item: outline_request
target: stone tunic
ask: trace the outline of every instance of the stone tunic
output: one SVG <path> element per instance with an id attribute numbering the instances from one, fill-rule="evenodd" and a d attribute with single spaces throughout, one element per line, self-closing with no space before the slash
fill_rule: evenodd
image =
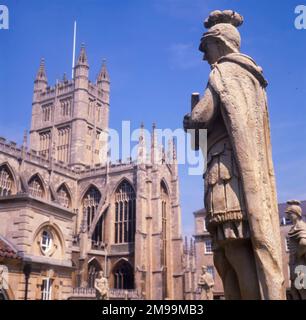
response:
<path id="1" fill-rule="evenodd" d="M 215 247 L 225 241 L 239 239 L 245 239 L 250 237 L 248 223 L 246 215 L 242 184 L 238 174 L 238 170 L 230 140 L 221 117 L 217 118 L 218 125 L 214 126 L 214 129 L 208 132 L 208 142 L 209 142 L 207 154 L 207 169 L 204 175 L 205 183 L 205 205 L 207 213 L 206 222 L 207 227 L 213 238 L 213 245 Z"/>

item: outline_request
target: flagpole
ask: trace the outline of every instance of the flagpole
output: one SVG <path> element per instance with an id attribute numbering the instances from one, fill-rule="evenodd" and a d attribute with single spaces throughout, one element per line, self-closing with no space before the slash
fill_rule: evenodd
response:
<path id="1" fill-rule="evenodd" d="M 74 78 L 74 74 L 75 60 L 75 55 L 76 39 L 76 30 L 77 24 L 76 26 L 76 21 L 74 21 L 74 29 L 73 44 L 73 48 L 72 63 L 72 79 Z"/>

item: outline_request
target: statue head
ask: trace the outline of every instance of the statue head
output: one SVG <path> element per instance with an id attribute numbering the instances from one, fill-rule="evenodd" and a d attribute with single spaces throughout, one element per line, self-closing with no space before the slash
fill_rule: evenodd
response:
<path id="1" fill-rule="evenodd" d="M 100 270 L 98 274 L 100 279 L 101 278 L 104 276 L 104 273 L 102 269 L 101 272 Z"/>
<path id="2" fill-rule="evenodd" d="M 202 268 L 202 272 L 205 273 L 207 272 L 207 266 L 203 265 Z"/>
<path id="3" fill-rule="evenodd" d="M 287 201 L 288 206 L 285 212 L 286 212 L 287 216 L 293 222 L 291 223 L 296 223 L 297 221 L 302 219 L 302 210 L 300 204 L 301 204 L 300 201 L 296 200 L 289 200 L 291 201 Z"/>
<path id="4" fill-rule="evenodd" d="M 217 11 L 213 11 L 205 21 L 204 26 L 209 29 L 206 33 L 204 33 L 201 39 L 201 43 L 199 49 L 204 55 L 203 59 L 208 61 L 207 62 L 211 65 L 215 64 L 220 58 L 227 55 L 231 53 L 240 52 L 241 39 L 240 34 L 237 28 L 243 23 L 243 17 L 239 14 L 235 12 L 230 10 L 221 11 Z"/>

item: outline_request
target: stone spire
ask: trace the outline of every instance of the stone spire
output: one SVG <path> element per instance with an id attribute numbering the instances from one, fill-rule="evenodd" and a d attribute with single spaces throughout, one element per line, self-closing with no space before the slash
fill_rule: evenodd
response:
<path id="1" fill-rule="evenodd" d="M 42 58 L 40 64 L 39 69 L 36 76 L 35 81 L 35 83 L 45 83 L 47 86 L 47 78 L 45 68 L 45 62 L 44 58 Z"/>
<path id="2" fill-rule="evenodd" d="M 28 135 L 27 130 L 24 130 L 23 140 L 23 144 L 22 145 L 24 149 L 27 149 L 28 139 Z"/>
<path id="3" fill-rule="evenodd" d="M 104 81 L 106 82 L 110 82 L 110 79 L 106 64 L 106 59 L 103 59 L 102 64 L 102 66 L 97 78 L 97 82 L 98 84 Z"/>
<path id="4" fill-rule="evenodd" d="M 157 142 L 156 128 L 156 124 L 154 122 L 152 126 L 151 141 L 151 161 L 152 165 L 154 165 L 158 164 L 159 156 L 159 152 Z"/>
<path id="5" fill-rule="evenodd" d="M 85 80 L 86 82 L 88 79 L 89 71 L 89 67 L 88 60 L 84 44 L 82 44 L 79 56 L 77 62 L 77 63 L 74 68 L 74 78 L 77 83 L 77 78 L 81 78 Z M 77 84 L 82 86 L 81 82 L 80 84 Z"/>
<path id="6" fill-rule="evenodd" d="M 169 164 L 173 164 L 174 157 L 173 156 L 173 138 L 170 138 L 168 141 L 167 159 L 167 163 Z"/>
<path id="7" fill-rule="evenodd" d="M 85 48 L 85 46 L 83 43 L 81 46 L 80 56 L 79 54 L 78 60 L 76 66 L 76 67 L 79 66 L 87 66 L 89 67 L 87 56 Z"/>
<path id="8" fill-rule="evenodd" d="M 177 154 L 175 142 L 174 138 L 174 136 L 172 140 L 173 154 L 173 158 L 174 162 L 177 162 Z"/>
<path id="9" fill-rule="evenodd" d="M 185 236 L 184 247 L 184 253 L 187 253 L 188 251 L 188 241 L 187 236 Z"/>
<path id="10" fill-rule="evenodd" d="M 147 159 L 147 155 L 145 139 L 144 129 L 144 125 L 142 122 L 141 124 L 139 137 L 138 152 L 138 164 L 145 164 Z"/>
<path id="11" fill-rule="evenodd" d="M 109 93 L 110 91 L 110 77 L 107 68 L 106 64 L 106 60 L 104 59 L 102 63 L 102 66 L 97 78 L 97 83 L 98 87 L 104 91 L 104 92 Z"/>
<path id="12" fill-rule="evenodd" d="M 191 236 L 190 241 L 190 254 L 192 257 L 194 253 L 194 249 L 193 240 Z"/>

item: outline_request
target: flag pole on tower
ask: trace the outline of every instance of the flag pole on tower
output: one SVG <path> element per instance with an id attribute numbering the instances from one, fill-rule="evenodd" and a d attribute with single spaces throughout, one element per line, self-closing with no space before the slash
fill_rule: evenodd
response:
<path id="1" fill-rule="evenodd" d="M 76 39 L 76 21 L 74 21 L 74 29 L 73 44 L 73 48 L 72 63 L 72 79 L 74 78 L 74 74 L 75 60 L 75 55 Z"/>

